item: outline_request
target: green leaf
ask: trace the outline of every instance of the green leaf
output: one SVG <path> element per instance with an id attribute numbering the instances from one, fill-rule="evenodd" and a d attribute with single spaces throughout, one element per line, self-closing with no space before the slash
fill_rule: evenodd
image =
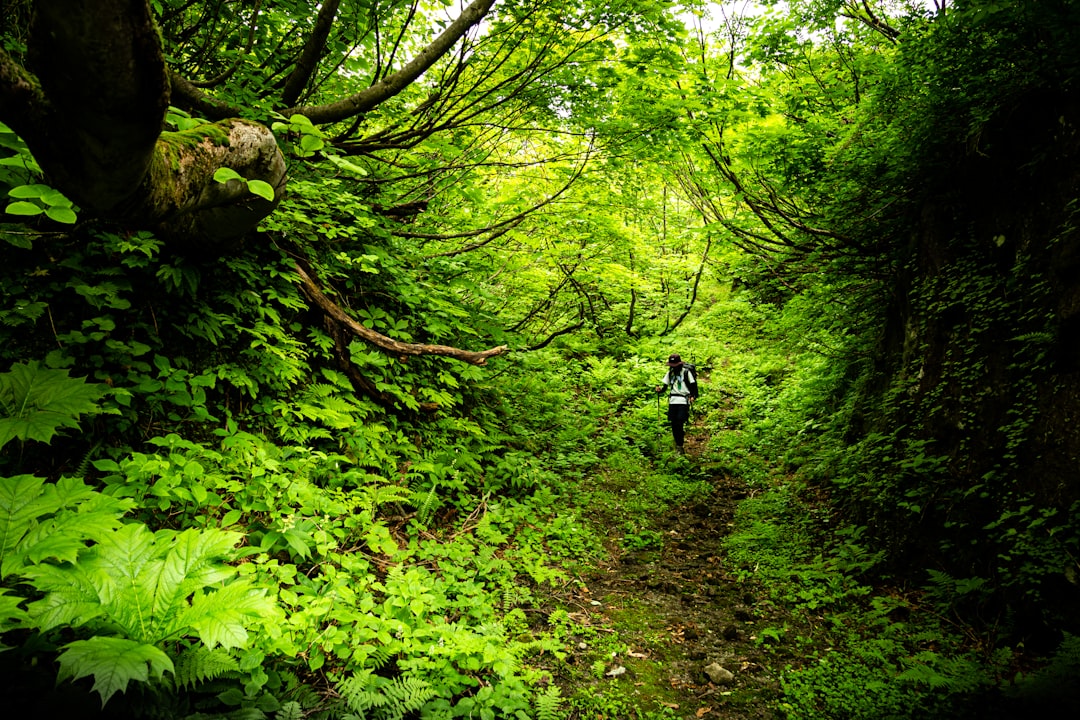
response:
<path id="1" fill-rule="evenodd" d="M 75 212 L 68 207 L 57 206 L 46 208 L 45 213 L 49 218 L 57 222 L 68 224 L 74 224 L 77 220 L 77 216 Z"/>
<path id="2" fill-rule="evenodd" d="M 44 211 L 40 206 L 34 203 L 23 201 L 19 201 L 8 205 L 6 209 L 7 213 L 12 215 L 27 216 L 31 216 L 40 214 Z"/>
<path id="3" fill-rule="evenodd" d="M 19 606 L 24 599 L 18 596 L 8 595 L 8 590 L 0 587 L 0 636 L 10 630 L 24 626 L 29 619 L 29 615 Z M 8 648 L 0 643 L 0 651 Z"/>
<path id="4" fill-rule="evenodd" d="M 77 640 L 65 646 L 65 651 L 59 656 L 60 668 L 58 679 L 62 681 L 69 678 L 76 680 L 92 675 L 94 679 L 93 690 L 100 694 L 103 707 L 117 691 L 125 691 L 130 681 L 146 682 L 151 678 L 160 679 L 166 671 L 174 672 L 173 663 L 163 651 L 155 646 L 122 638 L 97 636 L 86 640 Z"/>
<path id="5" fill-rule="evenodd" d="M 17 233 L 0 231 L 0 238 L 11 245 L 23 249 L 30 249 L 34 246 L 29 235 L 25 233 Z"/>
<path id="6" fill-rule="evenodd" d="M 22 570 L 26 562 L 37 563 L 47 559 L 74 562 L 89 540 L 96 540 L 119 526 L 119 517 L 132 505 L 131 501 L 105 496 L 89 487 L 80 479 L 64 477 L 53 484 L 46 484 L 39 478 L 24 475 L 11 478 L 0 478 L 0 578 Z"/>
<path id="7" fill-rule="evenodd" d="M 226 167 L 222 167 L 215 171 L 213 176 L 214 180 L 220 183 L 225 183 L 231 180 L 244 180 L 240 173 L 233 169 Z"/>
<path id="8" fill-rule="evenodd" d="M 300 146 L 302 150 L 308 153 L 312 153 L 321 150 L 325 145 L 323 139 L 313 135 L 303 135 L 300 139 Z"/>
<path id="9" fill-rule="evenodd" d="M 11 189 L 8 194 L 11 197 L 21 199 L 39 198 L 51 192 L 55 192 L 50 186 L 42 184 L 31 184 L 18 186 Z"/>
<path id="10" fill-rule="evenodd" d="M 30 475 L 21 475 L 13 477 L 0 478 L 0 561 L 6 564 L 16 546 L 33 526 L 38 516 L 52 512 L 56 508 L 41 499 L 41 488 L 44 482 L 41 478 Z M 0 570 L 0 577 L 6 576 L 7 572 Z"/>
<path id="11" fill-rule="evenodd" d="M 107 393 L 105 385 L 86 383 L 82 378 L 70 378 L 66 369 L 53 370 L 40 367 L 36 361 L 26 364 L 16 363 L 8 373 L 0 374 L 0 448 L 14 438 L 48 442 L 59 429 L 67 427 L 78 427 L 77 418 L 83 414 L 97 413 L 100 409 L 96 402 Z"/>
<path id="12" fill-rule="evenodd" d="M 61 192 L 56 190 L 51 190 L 41 195 L 40 200 L 46 205 L 58 207 L 66 207 L 70 208 L 72 206 L 72 202 Z"/>
<path id="13" fill-rule="evenodd" d="M 256 195 L 264 198 L 269 201 L 273 202 L 275 194 L 274 189 L 269 183 L 256 179 L 248 181 L 248 187 L 251 192 Z"/>
<path id="14" fill-rule="evenodd" d="M 220 525 L 223 527 L 227 527 L 236 523 L 242 516 L 242 512 L 236 509 L 232 509 L 225 513 L 225 515 L 221 518 Z"/>
<path id="15" fill-rule="evenodd" d="M 249 638 L 245 627 L 253 620 L 269 616 L 274 610 L 274 602 L 260 590 L 254 589 L 244 581 L 229 584 L 212 593 L 198 593 L 192 599 L 191 607 L 184 617 L 183 622 L 196 630 L 201 641 L 211 648 L 219 645 L 225 648 L 243 647 Z"/>
<path id="16" fill-rule="evenodd" d="M 332 164 L 357 176 L 361 177 L 365 177 L 369 174 L 367 170 L 345 158 L 335 155 L 329 155 L 328 158 Z"/>
<path id="17" fill-rule="evenodd" d="M 39 591 L 48 592 L 47 596 L 28 605 L 28 611 L 38 629 L 45 631 L 64 625 L 75 627 L 83 625 L 102 615 L 104 611 L 103 602 L 98 589 L 108 585 L 109 579 L 102 574 L 90 571 L 81 563 L 62 566 L 43 564 L 27 568 L 23 573 Z"/>

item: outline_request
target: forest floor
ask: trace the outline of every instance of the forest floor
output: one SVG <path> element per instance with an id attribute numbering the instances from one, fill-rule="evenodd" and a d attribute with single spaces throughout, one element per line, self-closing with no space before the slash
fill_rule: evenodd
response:
<path id="1" fill-rule="evenodd" d="M 791 654 L 775 642 L 780 635 L 770 630 L 792 620 L 766 599 L 763 589 L 741 580 L 725 566 L 722 542 L 733 529 L 736 507 L 749 491 L 742 482 L 700 464 L 704 438 L 687 437 L 686 471 L 702 474 L 711 487 L 711 495 L 669 509 L 653 522 L 662 538 L 643 547 L 628 549 L 624 543 L 609 549 L 609 559 L 585 575 L 574 619 L 596 628 L 598 639 L 607 634 L 619 640 L 604 647 L 624 647 L 623 652 L 608 651 L 602 675 L 593 659 L 591 685 L 586 690 L 604 712 L 572 714 L 571 718 L 705 718 L 709 720 L 770 720 L 781 717 L 779 681 L 773 668 Z M 587 643 L 580 643 L 582 662 L 594 657 Z M 633 710 L 624 716 L 613 709 Z"/>

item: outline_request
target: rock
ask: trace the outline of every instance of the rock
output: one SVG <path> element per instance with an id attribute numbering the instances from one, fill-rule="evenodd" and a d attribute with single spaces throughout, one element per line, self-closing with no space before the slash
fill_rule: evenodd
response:
<path id="1" fill-rule="evenodd" d="M 627 669 L 623 666 L 618 666 L 608 670 L 605 674 L 605 676 L 610 677 L 617 677 L 626 673 Z"/>
<path id="2" fill-rule="evenodd" d="M 734 679 L 735 675 L 730 671 L 722 667 L 719 663 L 714 662 L 704 667 L 704 672 L 711 682 L 718 685 L 726 685 L 731 683 Z"/>

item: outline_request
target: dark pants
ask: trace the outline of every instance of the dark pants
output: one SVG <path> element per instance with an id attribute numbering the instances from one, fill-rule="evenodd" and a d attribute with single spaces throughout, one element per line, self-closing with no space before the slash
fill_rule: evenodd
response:
<path id="1" fill-rule="evenodd" d="M 684 440 L 684 426 L 689 418 L 689 405 L 685 404 L 669 404 L 668 407 L 667 415 L 672 431 L 673 438 L 676 446 L 682 448 Z"/>

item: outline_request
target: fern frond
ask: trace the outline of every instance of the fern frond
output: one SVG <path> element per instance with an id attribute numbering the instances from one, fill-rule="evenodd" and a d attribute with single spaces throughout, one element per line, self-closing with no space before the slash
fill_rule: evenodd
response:
<path id="1" fill-rule="evenodd" d="M 562 720 L 563 716 L 561 709 L 563 699 L 561 695 L 561 689 L 556 685 L 549 685 L 542 694 L 536 695 L 534 704 L 536 720 Z"/>
<path id="2" fill-rule="evenodd" d="M 101 445 L 101 441 L 99 439 L 86 453 L 72 474 L 73 477 L 83 479 L 88 471 L 93 456 Z"/>
<path id="3" fill-rule="evenodd" d="M 180 689 L 189 689 L 208 681 L 214 680 L 229 672 L 238 670 L 239 666 L 236 660 L 226 651 L 219 649 L 210 649 L 201 645 L 186 649 L 175 661 L 175 686 Z"/>
<path id="4" fill-rule="evenodd" d="M 302 720 L 304 716 L 303 710 L 301 704 L 295 701 L 284 702 L 275 715 L 275 720 Z"/>
<path id="5" fill-rule="evenodd" d="M 441 504 L 440 500 L 437 493 L 438 487 L 438 483 L 433 483 L 431 489 L 422 497 L 417 494 L 413 496 L 417 509 L 417 517 L 422 524 L 427 524 L 431 515 Z M 418 498 L 419 502 L 415 502 Z"/>
<path id="6" fill-rule="evenodd" d="M 429 700 L 436 696 L 436 692 L 431 684 L 419 678 L 412 676 L 404 676 L 393 679 L 385 688 L 384 692 L 389 701 L 390 706 L 395 708 L 393 720 L 396 720 L 408 712 L 418 710 Z"/>
<path id="7" fill-rule="evenodd" d="M 378 689 L 380 682 L 385 682 L 384 678 L 373 675 L 371 670 L 365 669 L 354 674 L 337 684 L 336 689 L 345 701 L 350 710 L 359 713 L 361 717 L 366 717 L 366 711 L 386 705 L 387 699 Z"/>

